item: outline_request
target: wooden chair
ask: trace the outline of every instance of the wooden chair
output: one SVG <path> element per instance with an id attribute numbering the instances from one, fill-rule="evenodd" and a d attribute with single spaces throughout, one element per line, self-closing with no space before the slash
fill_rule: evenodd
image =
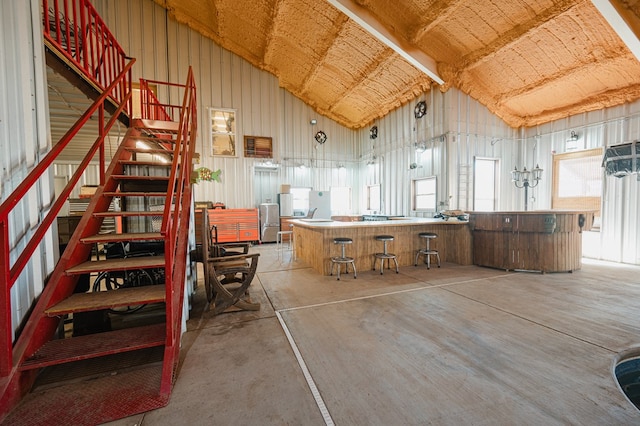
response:
<path id="1" fill-rule="evenodd" d="M 257 267 L 259 254 L 248 254 L 249 243 L 230 243 L 218 244 L 216 228 L 209 225 L 208 209 L 196 211 L 195 219 L 196 231 L 196 249 L 192 254 L 192 259 L 203 263 L 206 296 L 209 303 L 213 308 L 214 314 L 218 314 L 232 308 L 243 310 L 260 310 L 260 304 L 252 302 L 249 297 L 248 289 L 255 275 Z"/>

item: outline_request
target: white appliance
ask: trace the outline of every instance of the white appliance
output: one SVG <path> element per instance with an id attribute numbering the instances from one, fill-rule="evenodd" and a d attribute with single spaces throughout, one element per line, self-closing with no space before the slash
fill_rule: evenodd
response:
<path id="1" fill-rule="evenodd" d="M 264 203 L 259 205 L 260 229 L 262 242 L 275 242 L 276 240 L 277 234 L 280 229 L 280 222 L 279 207 L 277 203 Z"/>
<path id="2" fill-rule="evenodd" d="M 309 210 L 316 208 L 313 218 L 316 219 L 331 219 L 331 202 L 330 191 L 313 191 L 313 190 L 309 192 Z"/>
<path id="3" fill-rule="evenodd" d="M 278 196 L 278 201 L 280 208 L 279 212 L 281 217 L 289 217 L 294 215 L 293 208 L 293 194 L 289 193 L 279 193 Z"/>

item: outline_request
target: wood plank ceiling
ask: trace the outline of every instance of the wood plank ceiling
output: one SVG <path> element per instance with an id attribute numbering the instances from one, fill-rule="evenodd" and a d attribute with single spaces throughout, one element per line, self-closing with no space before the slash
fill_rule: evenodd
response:
<path id="1" fill-rule="evenodd" d="M 514 128 L 533 126 L 572 115 L 640 99 L 640 62 L 594 5 L 608 0 L 397 0 L 155 0 L 178 21 L 186 24 L 258 67 L 277 76 L 281 85 L 322 114 L 352 129 L 362 128 L 401 105 L 414 100 L 428 90 L 447 90 L 453 86 L 476 99 Z M 431 58 L 437 65 L 436 73 L 444 83 L 439 84 L 330 3 L 355 8 L 409 49 Z M 640 0 L 611 0 L 630 26 L 635 43 L 640 32 Z"/>

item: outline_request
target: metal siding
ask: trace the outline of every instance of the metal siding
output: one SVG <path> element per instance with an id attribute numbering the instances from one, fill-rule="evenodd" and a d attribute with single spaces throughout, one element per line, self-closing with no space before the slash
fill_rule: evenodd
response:
<path id="1" fill-rule="evenodd" d="M 640 101 L 598 111 L 586 113 L 549 123 L 527 130 L 528 139 L 527 150 L 533 153 L 534 140 L 538 141 L 538 159 L 545 172 L 538 197 L 541 201 L 542 208 L 549 208 L 552 193 L 551 180 L 552 157 L 550 153 L 566 153 L 566 141 L 572 129 L 578 133 L 584 149 L 610 146 L 640 139 Z M 640 264 L 640 228 L 637 217 L 640 206 L 640 184 L 637 176 L 628 176 L 621 178 L 610 177 L 603 174 L 602 219 L 600 231 L 586 233 L 589 242 L 596 247 L 585 246 L 583 255 L 611 261 L 635 264 Z"/>
<path id="2" fill-rule="evenodd" d="M 230 207 L 253 207 L 261 197 L 259 193 L 274 193 L 282 182 L 296 186 L 312 186 L 324 190 L 336 185 L 334 174 L 326 169 L 331 162 L 333 168 L 340 162 L 355 161 L 356 136 L 354 132 L 314 113 L 312 109 L 280 87 L 274 76 L 251 65 L 246 61 L 185 26 L 172 20 L 162 8 L 148 0 L 137 0 L 126 2 L 111 2 L 102 0 L 94 2 L 96 7 L 127 52 L 138 59 L 133 74 L 139 73 L 144 78 L 182 82 L 189 65 L 193 65 L 199 93 L 199 119 L 198 150 L 202 156 L 199 166 L 222 170 L 222 184 L 205 182 L 195 185 L 195 196 L 197 200 L 223 201 Z M 273 137 L 274 160 L 282 164 L 278 174 L 268 173 L 259 174 L 268 181 L 254 184 L 253 174 L 254 159 L 245 159 L 240 152 L 238 158 L 214 157 L 210 155 L 207 110 L 208 106 L 237 109 L 239 151 L 245 135 Z M 330 139 L 324 146 L 316 150 L 312 130 L 325 130 Z M 296 171 L 296 161 L 314 162 L 323 165 L 303 173 Z M 312 129 L 309 123 L 310 118 L 318 119 L 318 125 Z"/>
<path id="3" fill-rule="evenodd" d="M 2 168 L 2 200 L 6 199 L 10 194 L 24 179 L 37 161 L 38 157 L 44 155 L 51 146 L 48 130 L 48 115 L 43 43 L 41 33 L 39 0 L 27 2 L 0 2 L 0 145 Z M 15 331 L 28 312 L 32 303 L 42 290 L 44 279 L 52 270 L 57 259 L 57 232 L 50 230 L 11 290 L 12 312 L 12 326 Z M 52 170 L 43 175 L 40 181 L 19 204 L 9 216 L 9 228 L 11 243 L 10 259 L 13 263 L 32 235 L 46 207 L 50 205 L 54 198 L 53 187 L 49 182 L 53 177 Z M 30 51 L 34 54 L 23 54 Z"/>
<path id="4" fill-rule="evenodd" d="M 355 212 L 363 211 L 365 185 L 381 183 L 383 187 L 383 202 L 387 213 L 410 210 L 409 178 L 431 172 L 438 176 L 438 199 L 450 208 L 473 209 L 473 159 L 477 156 L 501 158 L 499 210 L 514 210 L 523 208 L 523 192 L 510 182 L 510 172 L 514 166 L 531 168 L 536 162 L 546 171 L 540 185 L 531 191 L 534 197 L 533 208 L 549 208 L 551 196 L 551 151 L 562 152 L 568 131 L 584 126 L 586 148 L 608 145 L 640 138 L 639 103 L 582 114 L 534 128 L 521 130 L 512 129 L 476 101 L 453 88 L 444 93 L 434 89 L 424 95 L 429 108 L 426 116 L 414 130 L 413 108 L 417 100 L 400 107 L 374 123 L 379 129 L 379 136 L 372 147 L 367 128 L 352 132 L 315 113 L 311 108 L 280 87 L 275 77 L 250 65 L 245 61 L 169 18 L 164 10 L 149 0 L 118 2 L 98 0 L 95 7 L 108 10 L 106 20 L 127 52 L 139 59 L 134 71 L 147 78 L 179 82 L 189 64 L 194 65 L 198 86 L 200 125 L 197 148 L 201 153 L 201 166 L 223 170 L 223 183 L 202 183 L 196 186 L 196 200 L 224 201 L 230 207 L 250 207 L 279 188 L 280 183 L 324 189 L 337 185 L 336 174 L 329 165 L 343 162 L 353 166 L 350 172 Z M 206 108 L 211 106 L 237 109 L 239 114 L 238 141 L 245 135 L 272 136 L 274 143 L 274 160 L 282 164 L 278 173 L 259 173 L 258 182 L 254 185 L 254 159 L 211 157 L 208 142 Z M 615 238 L 623 238 L 620 248 L 605 252 L 608 259 L 640 264 L 635 215 L 638 205 L 638 183 L 626 177 L 626 182 L 605 180 L 602 241 L 615 247 Z M 407 164 L 413 144 L 417 138 L 427 138 L 447 134 L 447 143 L 438 159 L 423 160 L 422 168 L 407 172 Z M 325 130 L 330 140 L 316 151 L 312 137 L 316 130 Z M 377 157 L 384 158 L 384 166 L 367 167 L 366 162 L 374 150 Z M 296 162 L 313 160 L 319 166 L 304 172 L 296 167 Z M 592 126 L 617 117 L 622 120 L 616 125 Z M 317 126 L 308 125 L 311 118 L 319 120 Z M 407 182 L 398 189 L 396 183 Z"/>

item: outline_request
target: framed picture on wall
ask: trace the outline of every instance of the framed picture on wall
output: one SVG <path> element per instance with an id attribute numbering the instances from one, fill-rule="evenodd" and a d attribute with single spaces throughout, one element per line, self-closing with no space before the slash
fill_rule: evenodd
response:
<path id="1" fill-rule="evenodd" d="M 210 118 L 211 151 L 213 156 L 222 156 L 237 157 L 237 141 L 236 118 L 236 110 L 232 109 L 213 108 L 209 108 Z"/>
<path id="2" fill-rule="evenodd" d="M 273 153 L 272 138 L 270 137 L 244 136 L 244 157 L 263 158 L 273 158 Z"/>

